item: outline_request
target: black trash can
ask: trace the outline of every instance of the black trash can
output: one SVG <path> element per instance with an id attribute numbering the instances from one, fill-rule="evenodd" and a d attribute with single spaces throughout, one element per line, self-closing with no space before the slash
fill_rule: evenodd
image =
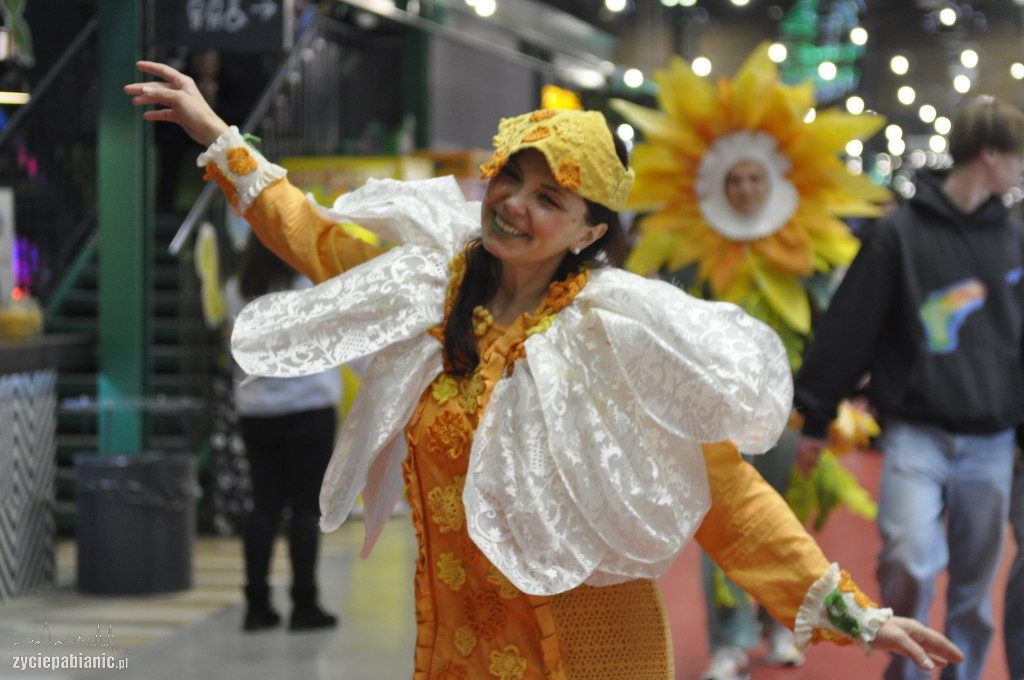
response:
<path id="1" fill-rule="evenodd" d="M 76 484 L 77 589 L 82 592 L 98 594 L 142 594 L 186 590 L 192 586 L 192 562 L 195 525 L 195 506 L 198 490 L 195 458 L 183 454 L 142 453 L 135 455 L 101 456 L 80 454 L 75 456 Z"/>

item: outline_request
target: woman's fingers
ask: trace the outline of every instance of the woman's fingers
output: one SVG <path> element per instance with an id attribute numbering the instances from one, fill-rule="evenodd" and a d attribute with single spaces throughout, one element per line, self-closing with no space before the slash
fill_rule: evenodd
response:
<path id="1" fill-rule="evenodd" d="M 166 108 L 146 110 L 143 114 L 145 120 L 174 122 L 178 124 L 195 140 L 204 146 L 211 145 L 228 126 L 217 116 L 196 86 L 192 78 L 165 64 L 147 61 L 140 61 L 136 64 L 140 71 L 154 75 L 161 80 L 134 83 L 124 86 L 125 93 L 132 96 L 132 103 L 137 106 L 155 105 Z"/>
<path id="2" fill-rule="evenodd" d="M 136 66 L 139 70 L 161 78 L 173 86 L 178 87 L 183 87 L 187 81 L 191 79 L 169 65 L 157 62 L 145 61 L 137 61 Z"/>
<path id="3" fill-rule="evenodd" d="M 964 656 L 959 648 L 944 636 L 913 619 L 902 617 L 893 617 L 880 629 L 875 641 L 875 647 L 881 649 L 898 653 L 912 659 L 919 666 L 929 670 L 962 661 Z"/>

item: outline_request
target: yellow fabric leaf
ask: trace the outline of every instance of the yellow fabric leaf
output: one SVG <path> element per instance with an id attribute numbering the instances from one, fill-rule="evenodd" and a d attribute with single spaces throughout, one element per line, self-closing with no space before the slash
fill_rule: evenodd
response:
<path id="1" fill-rule="evenodd" d="M 779 313 L 784 321 L 800 333 L 805 334 L 810 333 L 810 307 L 806 292 L 797 277 L 771 268 L 755 257 L 752 261 L 752 271 L 758 287 L 774 310 Z"/>

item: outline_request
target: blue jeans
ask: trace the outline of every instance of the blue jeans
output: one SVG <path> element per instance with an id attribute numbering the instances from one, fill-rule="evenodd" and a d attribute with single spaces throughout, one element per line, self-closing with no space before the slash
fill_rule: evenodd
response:
<path id="1" fill-rule="evenodd" d="M 990 435 L 957 435 L 937 428 L 891 420 L 886 425 L 877 521 L 883 542 L 877 573 L 884 605 L 892 607 L 896 615 L 911 617 L 927 624 L 937 576 L 946 568 L 949 576 L 945 633 L 965 654 L 964 662 L 943 669 L 942 680 L 978 680 L 982 674 L 993 631 L 991 592 L 1001 557 L 1007 520 L 1013 464 L 1014 431 Z M 894 655 L 884 677 L 888 680 L 925 680 L 933 676 L 904 657 Z"/>
<path id="2" fill-rule="evenodd" d="M 1010 517 L 1017 546 L 1017 553 L 1010 570 L 1005 597 L 1004 626 L 1004 638 L 1011 680 L 1024 680 L 1024 472 L 1019 467 L 1015 473 L 1011 504 Z"/>
<path id="3" fill-rule="evenodd" d="M 759 606 L 756 616 L 747 595 L 741 588 L 725 577 L 725 586 L 736 602 L 735 607 L 717 606 L 715 600 L 715 573 L 717 568 L 708 555 L 702 553 L 702 577 L 708 620 L 709 647 L 712 654 L 722 647 L 738 647 L 752 650 L 760 645 L 758 621 L 768 629 L 784 626 L 773 620 L 764 608 Z M 786 430 L 774 448 L 764 454 L 744 457 L 774 489 L 784 496 L 788 488 L 792 468 L 795 462 L 798 431 Z"/>

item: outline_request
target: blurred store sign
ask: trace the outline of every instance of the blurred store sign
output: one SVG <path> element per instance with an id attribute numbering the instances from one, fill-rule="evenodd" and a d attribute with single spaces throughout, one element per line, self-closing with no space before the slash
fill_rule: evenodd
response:
<path id="1" fill-rule="evenodd" d="M 215 49 L 239 51 L 258 51 L 287 49 L 292 46 L 294 17 L 293 0 L 179 0 L 180 6 L 178 14 L 178 45 L 195 49 Z"/>

